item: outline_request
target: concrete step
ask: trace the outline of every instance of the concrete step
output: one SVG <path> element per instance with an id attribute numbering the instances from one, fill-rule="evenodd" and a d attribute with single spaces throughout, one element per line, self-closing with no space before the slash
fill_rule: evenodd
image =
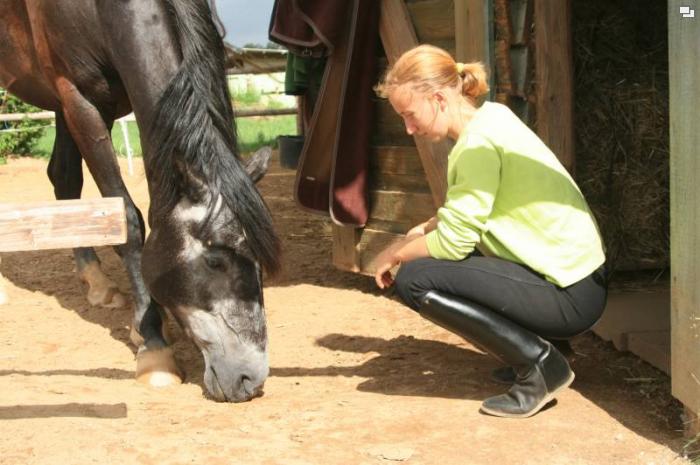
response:
<path id="1" fill-rule="evenodd" d="M 638 291 L 616 291 L 612 290 L 609 294 L 606 308 L 599 322 L 593 327 L 593 331 L 605 340 L 612 341 L 617 350 L 627 350 L 637 355 L 641 358 L 667 373 L 670 373 L 670 292 L 669 287 L 648 288 Z"/>

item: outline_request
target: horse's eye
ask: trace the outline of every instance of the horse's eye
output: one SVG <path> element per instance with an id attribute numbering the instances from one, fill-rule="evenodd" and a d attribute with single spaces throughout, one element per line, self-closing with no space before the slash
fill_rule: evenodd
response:
<path id="1" fill-rule="evenodd" d="M 222 257 L 214 255 L 205 255 L 205 261 L 208 267 L 214 270 L 221 271 L 225 269 L 225 261 Z"/>

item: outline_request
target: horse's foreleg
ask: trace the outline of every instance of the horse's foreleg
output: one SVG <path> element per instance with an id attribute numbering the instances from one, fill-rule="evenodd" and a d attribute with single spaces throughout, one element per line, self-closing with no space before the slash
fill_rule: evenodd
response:
<path id="1" fill-rule="evenodd" d="M 56 136 L 51 158 L 46 172 L 54 187 L 55 197 L 59 200 L 80 198 L 83 183 L 82 160 L 79 150 L 66 125 L 63 115 L 59 111 L 56 115 Z M 125 305 L 126 299 L 119 291 L 117 285 L 102 272 L 99 260 L 93 248 L 75 248 L 74 255 L 77 271 L 81 279 L 88 284 L 87 299 L 91 305 L 98 305 L 110 308 L 118 308 Z"/>
<path id="2" fill-rule="evenodd" d="M 110 137 L 108 126 L 96 108 L 80 94 L 72 84 L 62 80 L 57 86 L 63 103 L 63 112 L 67 126 L 100 191 L 103 196 L 118 196 L 124 198 L 127 218 L 127 242 L 115 248 L 124 262 L 132 286 L 135 308 L 133 326 L 144 340 L 138 347 L 137 362 L 137 378 L 156 386 L 179 383 L 183 378 L 176 366 L 172 352 L 163 335 L 163 310 L 149 295 L 141 274 L 141 252 L 144 240 L 144 230 L 142 217 L 129 195 L 123 182 Z"/>

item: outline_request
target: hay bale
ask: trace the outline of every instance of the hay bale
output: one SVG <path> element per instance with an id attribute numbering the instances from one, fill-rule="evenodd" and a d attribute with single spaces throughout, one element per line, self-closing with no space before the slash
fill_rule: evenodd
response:
<path id="1" fill-rule="evenodd" d="M 669 265 L 669 176 L 668 103 L 667 4 L 656 0 L 578 0 L 573 2 L 573 23 L 575 87 L 576 178 L 599 223 L 613 268 L 620 270 L 662 268 Z"/>

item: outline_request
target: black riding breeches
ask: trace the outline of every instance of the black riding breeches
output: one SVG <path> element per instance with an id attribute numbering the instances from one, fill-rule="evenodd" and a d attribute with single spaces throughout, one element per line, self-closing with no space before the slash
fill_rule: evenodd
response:
<path id="1" fill-rule="evenodd" d="M 600 317 L 605 306 L 607 295 L 606 275 L 604 265 L 590 275 L 576 283 L 563 288 L 549 282 L 540 274 L 525 266 L 494 257 L 486 257 L 476 253 L 460 261 L 450 261 L 431 258 L 423 258 L 402 264 L 395 281 L 397 294 L 411 309 L 418 310 L 427 291 L 439 291 L 477 303 L 492 309 L 512 321 L 542 337 L 554 339 L 566 339 L 588 330 Z"/>

